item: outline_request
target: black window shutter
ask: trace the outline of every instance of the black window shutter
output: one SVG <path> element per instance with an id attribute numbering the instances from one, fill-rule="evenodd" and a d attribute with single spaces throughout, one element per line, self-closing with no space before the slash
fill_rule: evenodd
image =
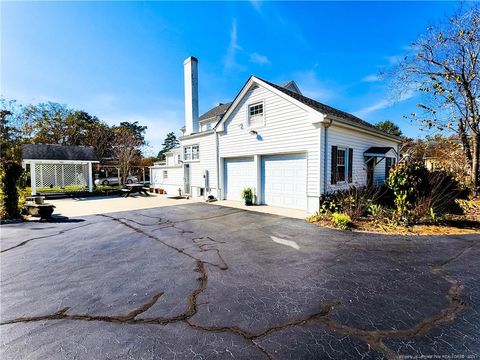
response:
<path id="1" fill-rule="evenodd" d="M 337 146 L 332 146 L 331 149 L 331 184 L 336 184 L 337 180 L 337 162 L 338 150 Z"/>
<path id="2" fill-rule="evenodd" d="M 353 148 L 349 148 L 348 151 L 348 183 L 352 183 L 353 164 Z"/>
<path id="3" fill-rule="evenodd" d="M 389 171 L 392 165 L 392 158 L 388 157 L 386 157 L 385 160 L 385 179 L 387 179 L 389 175 Z"/>

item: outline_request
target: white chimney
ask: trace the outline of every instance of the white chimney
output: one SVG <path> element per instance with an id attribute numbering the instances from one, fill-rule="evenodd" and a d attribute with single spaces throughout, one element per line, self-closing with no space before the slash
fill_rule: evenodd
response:
<path id="1" fill-rule="evenodd" d="M 198 132 L 199 128 L 199 124 L 198 119 L 199 115 L 198 106 L 198 59 L 192 56 L 184 60 L 184 76 L 185 98 L 185 121 L 186 129 L 185 134 L 187 135 Z"/>

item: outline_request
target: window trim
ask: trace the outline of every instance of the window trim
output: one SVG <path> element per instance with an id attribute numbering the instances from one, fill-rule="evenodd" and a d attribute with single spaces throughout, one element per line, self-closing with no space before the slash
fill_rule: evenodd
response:
<path id="1" fill-rule="evenodd" d="M 348 148 L 339 146 L 337 146 L 337 153 L 336 158 L 337 156 L 336 167 L 336 175 L 337 177 L 336 184 L 343 184 L 347 183 L 347 171 L 348 165 L 347 167 L 348 159 Z M 344 170 L 343 173 L 343 180 L 339 180 L 339 173 L 338 168 L 339 170 L 339 164 L 338 162 L 339 156 L 338 156 L 340 151 L 343 151 L 344 155 L 343 156 L 343 166 L 342 164 Z"/>
<path id="2" fill-rule="evenodd" d="M 183 158 L 184 162 L 196 162 L 200 161 L 200 146 L 197 142 L 196 144 L 187 145 L 183 147 Z M 197 146 L 198 150 L 196 154 L 197 155 L 195 159 L 193 157 L 193 147 Z M 186 158 L 187 154 L 189 157 L 189 159 Z"/>
<path id="3" fill-rule="evenodd" d="M 262 127 L 266 125 L 265 108 L 265 101 L 263 100 L 259 100 L 261 101 L 258 101 L 247 104 L 246 114 L 247 118 L 247 127 L 250 128 L 255 128 Z M 261 125 L 251 125 L 251 120 L 250 122 L 251 117 L 250 112 L 250 108 L 258 105 L 262 105 L 262 120 Z"/>

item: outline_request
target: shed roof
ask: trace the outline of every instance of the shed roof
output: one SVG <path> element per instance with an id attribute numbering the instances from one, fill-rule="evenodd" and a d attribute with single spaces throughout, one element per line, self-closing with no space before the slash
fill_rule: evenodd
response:
<path id="1" fill-rule="evenodd" d="M 82 161 L 98 161 L 93 147 L 87 146 L 72 146 L 56 144 L 24 144 L 22 150 L 22 156 L 24 160 L 59 160 Z"/>
<path id="2" fill-rule="evenodd" d="M 395 153 L 395 149 L 391 147 L 371 147 L 365 151 L 364 154 L 373 155 L 383 155 L 387 154 L 390 150 L 393 150 Z"/>

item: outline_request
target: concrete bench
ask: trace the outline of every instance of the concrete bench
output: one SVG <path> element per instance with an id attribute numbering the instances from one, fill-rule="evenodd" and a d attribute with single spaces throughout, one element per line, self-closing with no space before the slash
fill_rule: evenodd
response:
<path id="1" fill-rule="evenodd" d="M 46 220 L 50 219 L 54 211 L 55 206 L 52 204 L 44 204 L 26 203 L 24 206 L 30 216 L 36 217 L 40 217 L 40 220 Z"/>

